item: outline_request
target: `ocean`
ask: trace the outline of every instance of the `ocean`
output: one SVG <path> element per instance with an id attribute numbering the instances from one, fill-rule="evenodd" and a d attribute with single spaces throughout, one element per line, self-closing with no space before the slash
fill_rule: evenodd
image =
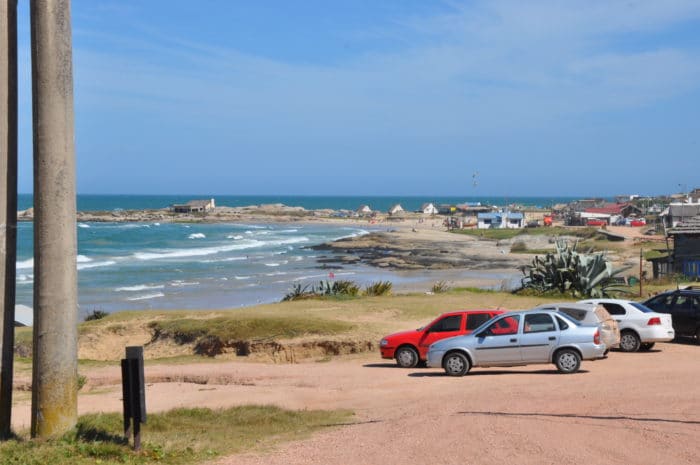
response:
<path id="1" fill-rule="evenodd" d="M 134 309 L 214 309 L 233 308 L 280 301 L 294 284 L 316 284 L 333 273 L 335 279 L 349 279 L 363 286 L 379 280 L 390 280 L 398 287 L 440 278 L 440 273 L 386 271 L 363 265 L 353 265 L 331 270 L 325 269 L 317 260 L 322 254 L 308 247 L 321 243 L 366 234 L 377 228 L 326 224 L 302 224 L 94 223 L 78 223 L 78 264 L 80 313 L 84 316 L 96 310 L 111 312 Z M 218 206 L 238 206 L 277 203 L 308 208 L 356 209 L 360 204 L 368 204 L 374 209 L 386 210 L 395 203 L 401 203 L 405 209 L 417 209 L 423 202 L 452 203 L 479 201 L 486 203 L 487 199 L 473 200 L 468 198 L 366 197 L 218 196 L 117 196 L 79 195 L 78 210 L 104 211 L 161 208 L 195 198 L 215 198 Z M 18 226 L 17 303 L 32 307 L 33 285 L 33 222 L 20 222 Z M 462 271 L 458 277 L 488 279 L 497 282 L 513 280 L 515 273 L 493 273 Z M 561 199 L 520 198 L 534 205 L 567 200 Z M 32 207 L 31 196 L 20 195 L 19 209 Z"/>

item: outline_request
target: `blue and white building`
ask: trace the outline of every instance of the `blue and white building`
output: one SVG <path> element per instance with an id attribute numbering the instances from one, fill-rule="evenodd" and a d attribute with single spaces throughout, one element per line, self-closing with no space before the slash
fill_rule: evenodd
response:
<path id="1" fill-rule="evenodd" d="M 479 213 L 477 217 L 477 229 L 497 229 L 501 228 L 506 229 L 518 229 L 524 227 L 524 214 L 520 212 L 512 212 L 507 211 L 503 212 L 497 212 Z"/>

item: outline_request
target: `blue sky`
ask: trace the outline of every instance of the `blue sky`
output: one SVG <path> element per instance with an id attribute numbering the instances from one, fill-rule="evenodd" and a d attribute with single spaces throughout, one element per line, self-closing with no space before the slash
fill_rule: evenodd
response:
<path id="1" fill-rule="evenodd" d="M 241 1 L 237 0 L 72 0 L 78 193 L 170 194 L 495 195 L 573 196 L 671 193 L 700 186 L 700 2 L 693 0 L 558 1 L 282 0 Z M 32 190 L 29 1 L 20 0 L 20 193 Z"/>

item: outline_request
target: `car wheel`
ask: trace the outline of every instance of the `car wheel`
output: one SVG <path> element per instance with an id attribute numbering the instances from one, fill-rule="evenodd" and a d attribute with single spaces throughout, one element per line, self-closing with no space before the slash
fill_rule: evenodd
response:
<path id="1" fill-rule="evenodd" d="M 453 352 L 446 356 L 443 362 L 443 366 L 446 373 L 451 376 L 464 376 L 470 369 L 470 363 L 468 358 L 464 354 L 457 352 Z"/>
<path id="2" fill-rule="evenodd" d="M 559 371 L 566 374 L 578 372 L 581 361 L 581 357 L 575 350 L 569 349 L 563 349 L 556 353 L 555 359 L 555 363 Z"/>
<path id="3" fill-rule="evenodd" d="M 407 368 L 415 368 L 419 361 L 419 357 L 417 351 L 412 347 L 405 346 L 399 348 L 396 352 L 395 356 L 397 363 L 400 367 Z"/>
<path id="4" fill-rule="evenodd" d="M 638 351 L 641 345 L 641 342 L 639 338 L 634 332 L 628 331 L 624 331 L 621 335 L 619 348 L 624 352 L 634 352 Z"/>
<path id="5" fill-rule="evenodd" d="M 655 345 L 655 343 L 642 343 L 640 347 L 640 350 L 643 351 L 648 351 L 652 349 Z"/>

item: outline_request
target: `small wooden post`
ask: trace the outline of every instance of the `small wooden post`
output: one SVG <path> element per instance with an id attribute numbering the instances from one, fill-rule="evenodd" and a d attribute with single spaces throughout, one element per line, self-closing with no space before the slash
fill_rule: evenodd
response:
<path id="1" fill-rule="evenodd" d="M 145 391 L 143 352 L 143 347 L 139 346 L 126 347 L 126 358 L 121 360 L 123 404 L 123 418 L 124 434 L 127 441 L 133 429 L 134 441 L 134 450 L 140 450 L 141 441 L 140 432 L 140 424 L 146 422 Z"/>

